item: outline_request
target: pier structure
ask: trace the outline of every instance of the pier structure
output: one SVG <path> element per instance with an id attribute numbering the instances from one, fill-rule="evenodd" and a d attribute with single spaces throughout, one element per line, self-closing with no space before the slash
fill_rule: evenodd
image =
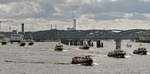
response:
<path id="1" fill-rule="evenodd" d="M 79 40 L 67 39 L 62 39 L 61 42 L 63 44 L 73 46 L 80 46 L 84 45 L 85 41 L 90 47 L 92 47 L 96 46 L 98 48 L 102 47 L 103 49 L 103 42 L 102 42 L 99 40 L 96 41 L 91 39 L 83 39 Z M 96 45 L 94 45 L 94 42 L 96 42 Z"/>
<path id="2" fill-rule="evenodd" d="M 120 50 L 121 48 L 121 39 L 115 39 L 116 45 L 116 50 Z"/>

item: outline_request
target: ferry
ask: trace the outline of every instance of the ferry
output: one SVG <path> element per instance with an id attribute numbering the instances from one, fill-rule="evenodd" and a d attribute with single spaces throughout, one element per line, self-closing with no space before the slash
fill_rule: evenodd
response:
<path id="1" fill-rule="evenodd" d="M 19 34 L 13 34 L 10 36 L 10 40 L 11 44 L 13 42 L 21 42 L 22 38 L 23 40 L 23 35 Z"/>
<path id="2" fill-rule="evenodd" d="M 19 42 L 20 44 L 21 40 L 23 40 L 24 39 L 24 35 L 22 34 L 18 34 L 16 30 L 13 30 L 13 32 L 10 36 L 10 38 L 9 42 L 13 43 L 14 42 Z"/>

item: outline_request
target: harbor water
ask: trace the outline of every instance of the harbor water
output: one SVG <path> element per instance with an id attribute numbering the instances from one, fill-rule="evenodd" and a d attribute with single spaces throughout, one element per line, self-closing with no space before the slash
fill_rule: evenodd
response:
<path id="1" fill-rule="evenodd" d="M 115 42 L 112 40 L 105 40 L 101 42 L 105 43 L 104 44 L 104 48 L 100 48 L 92 47 L 88 50 L 83 50 L 79 49 L 79 46 L 68 46 L 64 45 L 64 51 L 62 52 L 58 51 L 54 51 L 55 45 L 58 43 L 56 42 L 34 42 L 36 43 L 32 46 L 25 45 L 27 46 L 24 47 L 20 47 L 19 44 L 12 44 L 8 43 L 7 45 L 0 45 L 0 74 L 150 74 L 150 55 L 136 55 L 131 52 L 139 47 L 142 47 L 139 45 L 143 44 L 142 45 L 144 48 L 145 46 L 150 53 L 150 43 L 141 43 L 132 42 L 129 40 L 124 40 L 120 43 L 122 44 L 121 49 L 127 52 L 126 58 L 124 59 L 122 59 L 107 57 L 107 53 L 115 49 Z M 86 55 L 91 55 L 94 61 L 94 62 L 93 66 L 86 66 L 75 64 L 70 64 L 72 57 L 77 56 L 83 56 Z M 133 46 L 131 47 L 127 47 L 127 44 L 131 44 Z"/>

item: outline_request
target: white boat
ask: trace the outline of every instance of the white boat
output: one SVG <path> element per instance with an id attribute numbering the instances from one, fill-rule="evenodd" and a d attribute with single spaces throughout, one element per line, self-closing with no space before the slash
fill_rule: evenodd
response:
<path id="1" fill-rule="evenodd" d="M 62 46 L 59 42 L 57 45 L 56 43 L 55 50 L 56 51 L 63 51 L 63 44 Z"/>
<path id="2" fill-rule="evenodd" d="M 87 42 L 88 41 L 83 41 L 83 46 L 78 47 L 81 49 L 89 49 L 90 47 Z"/>
<path id="3" fill-rule="evenodd" d="M 22 34 L 20 34 L 16 31 L 18 30 L 13 30 L 12 33 L 9 38 L 9 42 L 13 43 L 14 42 L 22 42 L 20 41 L 24 39 L 24 35 Z"/>
<path id="4" fill-rule="evenodd" d="M 89 49 L 90 48 L 89 45 L 85 44 L 87 45 L 84 45 L 78 48 L 83 49 Z"/>
<path id="5" fill-rule="evenodd" d="M 15 42 L 21 42 L 21 40 L 25 37 L 21 34 L 11 34 L 10 39 L 9 43 L 10 42 L 12 43 Z"/>

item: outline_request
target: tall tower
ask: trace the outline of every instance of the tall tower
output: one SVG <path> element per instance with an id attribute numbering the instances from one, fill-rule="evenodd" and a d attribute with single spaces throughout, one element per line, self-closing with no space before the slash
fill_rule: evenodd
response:
<path id="1" fill-rule="evenodd" d="M 74 25 L 73 26 L 74 30 L 76 30 L 76 19 L 72 20 L 74 21 Z"/>
<path id="2" fill-rule="evenodd" d="M 22 23 L 22 32 L 24 35 L 24 23 Z"/>

